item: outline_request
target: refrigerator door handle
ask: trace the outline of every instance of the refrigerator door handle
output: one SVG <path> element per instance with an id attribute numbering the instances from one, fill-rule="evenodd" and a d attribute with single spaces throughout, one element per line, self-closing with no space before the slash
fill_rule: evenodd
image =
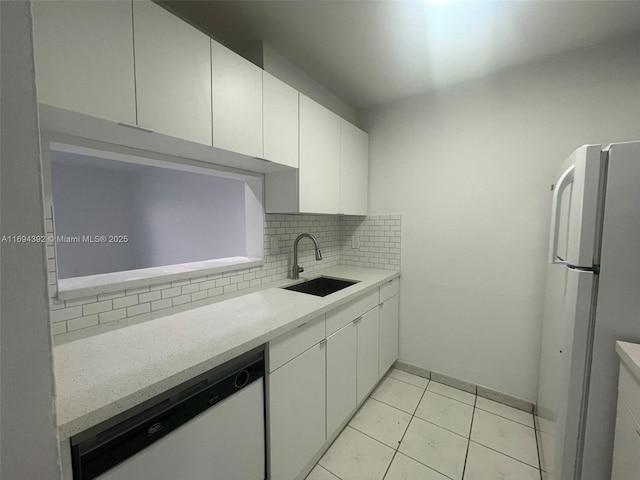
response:
<path id="1" fill-rule="evenodd" d="M 551 226 L 550 235 L 549 258 L 549 263 L 554 264 L 567 264 L 567 260 L 562 260 L 558 257 L 558 253 L 560 230 L 561 213 L 562 203 L 562 194 L 567 187 L 573 183 L 574 177 L 575 166 L 571 165 L 560 177 L 556 184 L 553 192 Z"/>

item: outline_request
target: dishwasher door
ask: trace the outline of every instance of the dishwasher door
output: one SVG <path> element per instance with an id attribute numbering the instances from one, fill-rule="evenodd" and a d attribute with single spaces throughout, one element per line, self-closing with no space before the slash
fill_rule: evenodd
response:
<path id="1" fill-rule="evenodd" d="M 261 378 L 206 410 L 183 425 L 121 463 L 96 478 L 105 480 L 265 480 L 265 442 L 264 421 L 263 378 Z"/>

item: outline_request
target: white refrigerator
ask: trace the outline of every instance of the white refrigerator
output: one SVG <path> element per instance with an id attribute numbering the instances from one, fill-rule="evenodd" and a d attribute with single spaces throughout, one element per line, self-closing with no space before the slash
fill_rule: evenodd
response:
<path id="1" fill-rule="evenodd" d="M 541 350 L 539 386 L 536 410 L 536 423 L 542 468 L 551 480 L 605 480 L 610 478 L 612 461 L 619 362 L 615 349 L 615 340 L 640 342 L 640 141 L 609 145 L 605 150 L 599 145 L 587 145 L 576 150 L 564 163 L 552 188 L 553 197 L 552 216 Z"/>

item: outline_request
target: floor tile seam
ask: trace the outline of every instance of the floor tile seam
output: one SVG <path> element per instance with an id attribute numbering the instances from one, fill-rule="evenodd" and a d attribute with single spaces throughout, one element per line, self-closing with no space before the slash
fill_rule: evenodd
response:
<path id="1" fill-rule="evenodd" d="M 535 428 L 535 419 L 534 421 L 534 435 L 535 437 L 537 454 L 539 471 L 540 476 L 540 480 L 542 480 L 542 469 L 540 451 L 540 447 L 538 439 L 538 434 L 536 429 Z"/>
<path id="2" fill-rule="evenodd" d="M 397 453 L 399 453 L 415 461 L 423 466 L 428 468 L 447 478 L 447 479 L 454 480 L 453 478 L 434 468 L 434 467 L 430 466 L 423 462 L 413 457 L 407 453 L 401 451 L 399 449 Z"/>
<path id="3" fill-rule="evenodd" d="M 383 475 L 381 480 L 384 480 L 386 477 L 395 458 L 398 453 L 398 452 L 397 448 L 394 452 L 390 462 L 385 471 Z M 398 448 L 400 444 L 398 442 Z"/>
<path id="4" fill-rule="evenodd" d="M 436 391 L 425 389 L 430 393 L 438 395 L 449 399 L 475 408 L 475 402 L 476 404 L 475 398 L 477 398 L 477 395 L 474 395 L 474 403 L 472 404 L 453 398 L 442 393 L 437 392 Z M 470 393 L 468 394 L 473 395 L 472 393 L 462 391 L 465 393 Z"/>
<path id="5" fill-rule="evenodd" d="M 423 377 L 419 377 L 419 378 L 423 378 L 427 383 L 424 387 L 411 383 L 399 378 L 397 378 L 391 375 L 391 372 L 387 377 L 387 378 L 391 378 L 395 380 L 400 381 L 409 385 L 411 385 L 421 389 L 426 389 L 431 381 L 432 380 L 427 379 Z M 407 373 L 409 372 L 404 372 Z"/>
<path id="6" fill-rule="evenodd" d="M 532 426 L 523 423 L 504 416 L 476 406 L 473 408 L 476 409 L 483 411 L 483 412 L 491 414 L 520 425 L 536 430 L 535 427 L 530 427 Z"/>
<path id="7" fill-rule="evenodd" d="M 371 396 L 367 400 L 374 400 L 374 401 L 389 407 L 393 408 L 393 409 L 406 415 L 412 416 L 412 414 L 408 412 L 397 407 L 387 403 Z M 356 414 L 363 408 L 361 406 L 357 413 Z M 362 405 L 363 407 L 365 402 L 366 403 L 366 399 L 363 403 Z"/>
<path id="8" fill-rule="evenodd" d="M 469 438 L 467 444 L 467 448 L 465 454 L 464 464 L 463 465 L 462 480 L 464 480 L 468 458 L 469 450 L 470 450 L 471 438 L 471 433 L 473 426 L 473 422 L 475 414 L 477 402 L 477 395 L 476 395 L 473 408 L 472 413 L 471 423 L 469 433 Z"/>
<path id="9" fill-rule="evenodd" d="M 467 440 L 471 439 L 470 438 L 471 430 L 469 432 L 469 436 L 465 436 L 440 425 L 432 421 L 424 419 L 423 418 L 416 415 L 414 415 L 414 417 L 422 421 L 430 424 L 447 431 Z"/>
<path id="10" fill-rule="evenodd" d="M 510 455 L 504 452 L 500 451 L 493 447 L 484 444 L 474 440 L 470 439 L 470 443 L 471 442 L 484 447 L 493 451 L 500 454 L 517 461 L 532 468 L 536 470 L 540 470 L 540 468 L 538 468 L 524 461 Z"/>
<path id="11" fill-rule="evenodd" d="M 385 381 L 389 379 L 402 383 L 423 391 L 426 390 L 430 382 L 429 381 L 425 387 L 418 386 L 400 379 L 387 375 L 381 384 Z"/>
<path id="12" fill-rule="evenodd" d="M 398 447 L 394 447 L 389 445 L 367 433 L 349 424 L 347 424 L 344 428 L 349 427 L 366 436 L 372 439 L 390 449 L 394 450 L 395 453 L 395 450 L 396 452 Z M 399 447 L 399 443 L 398 441 L 398 445 Z M 407 427 L 408 429 L 408 424 Z"/>
<path id="13" fill-rule="evenodd" d="M 415 417 L 415 413 L 417 409 L 425 395 L 426 389 L 425 389 L 417 404 L 406 428 L 399 442 L 398 441 L 398 446 L 395 452 L 399 451 L 399 449 L 405 437 L 409 427 Z"/>
<path id="14" fill-rule="evenodd" d="M 382 480 L 386 477 L 393 462 L 395 458 L 399 451 L 401 444 L 412 421 L 415 416 L 415 413 L 422 400 L 424 396 L 426 391 L 426 386 L 415 408 L 413 413 L 407 425 L 404 430 L 403 434 L 398 442 L 391 460 L 382 478 Z"/>
<path id="15" fill-rule="evenodd" d="M 414 416 L 413 415 L 413 414 L 404 410 L 401 409 L 388 403 L 373 397 L 369 397 L 385 405 L 393 408 L 408 415 Z"/>
<path id="16" fill-rule="evenodd" d="M 318 462 L 316 465 L 320 466 L 322 468 L 339 479 L 339 480 L 343 480 L 342 477 L 339 476 L 326 467 L 322 465 Z"/>

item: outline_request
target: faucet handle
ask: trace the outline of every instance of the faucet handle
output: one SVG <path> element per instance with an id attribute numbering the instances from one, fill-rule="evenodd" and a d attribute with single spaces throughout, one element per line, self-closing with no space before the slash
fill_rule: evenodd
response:
<path id="1" fill-rule="evenodd" d="M 302 267 L 298 266 L 298 272 L 300 273 L 304 272 L 304 267 Z"/>

